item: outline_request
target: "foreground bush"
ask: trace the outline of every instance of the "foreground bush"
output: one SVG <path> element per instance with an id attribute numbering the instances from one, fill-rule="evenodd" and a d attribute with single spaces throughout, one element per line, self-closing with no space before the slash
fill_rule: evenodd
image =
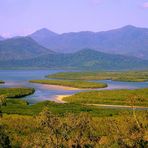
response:
<path id="1" fill-rule="evenodd" d="M 72 114 L 68 114 L 62 117 L 56 116 L 58 115 L 51 113 L 46 107 L 40 114 L 34 117 L 28 116 L 9 115 L 5 115 L 2 120 L 2 124 L 5 125 L 5 129 L 10 139 L 12 147 L 34 148 L 38 147 L 39 148 L 45 147 L 46 148 L 89 148 L 109 147 L 134 148 L 132 147 L 139 148 L 144 148 L 148 146 L 148 113 L 147 111 L 138 112 L 135 119 L 132 113 L 128 114 L 122 114 L 116 117 L 91 117 L 88 113 Z"/>

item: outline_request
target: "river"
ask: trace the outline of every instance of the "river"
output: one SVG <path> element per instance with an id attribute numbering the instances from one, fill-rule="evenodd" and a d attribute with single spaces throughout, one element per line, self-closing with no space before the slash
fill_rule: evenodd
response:
<path id="1" fill-rule="evenodd" d="M 68 95 L 73 94 L 77 92 L 83 91 L 85 90 L 66 90 L 61 88 L 55 87 L 48 87 L 48 85 L 36 84 L 29 83 L 28 81 L 34 79 L 45 79 L 45 76 L 49 74 L 53 74 L 59 72 L 67 72 L 64 70 L 0 70 L 0 80 L 6 81 L 5 82 L 5 84 L 1 84 L 0 87 L 32 87 L 36 90 L 34 94 L 26 97 L 24 99 L 28 101 L 31 105 L 32 104 L 42 101 L 47 100 L 55 101 L 57 99 L 55 99 L 57 95 Z M 101 80 L 95 82 L 104 82 L 108 84 L 108 87 L 103 89 L 128 89 L 144 88 L 148 88 L 148 82 L 123 82 L 107 80 Z M 103 90 L 102 89 L 98 89 L 101 90 Z"/>

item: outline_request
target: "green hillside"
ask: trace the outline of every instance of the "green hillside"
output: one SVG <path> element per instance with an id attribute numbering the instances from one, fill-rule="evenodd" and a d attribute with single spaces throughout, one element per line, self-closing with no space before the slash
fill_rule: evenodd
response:
<path id="1" fill-rule="evenodd" d="M 78 52 L 69 54 L 49 54 L 34 58 L 25 60 L 17 60 L 1 61 L 0 63 L 0 67 L 3 68 L 21 67 L 22 68 L 30 67 L 41 68 L 61 69 L 69 69 L 88 70 L 123 70 L 148 69 L 148 61 L 139 59 L 134 57 L 130 57 L 118 55 L 109 54 L 101 52 L 96 51 L 91 49 L 85 49 Z"/>
<path id="2" fill-rule="evenodd" d="M 52 51 L 45 48 L 40 45 L 32 39 L 28 37 L 18 37 L 20 38 L 15 38 L 9 39 L 2 41 L 0 41 L 0 61 L 13 60 L 11 59 L 16 60 L 20 60 L 25 59 L 38 57 L 38 56 L 47 54 L 51 53 L 55 53 L 53 52 Z"/>

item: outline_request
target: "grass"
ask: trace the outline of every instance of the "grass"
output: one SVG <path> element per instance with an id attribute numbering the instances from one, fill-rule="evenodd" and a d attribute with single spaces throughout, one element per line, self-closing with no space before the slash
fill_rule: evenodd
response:
<path id="1" fill-rule="evenodd" d="M 0 88 L 0 95 L 4 95 L 8 98 L 18 98 L 25 97 L 25 96 L 33 94 L 35 91 L 33 88 Z"/>
<path id="2" fill-rule="evenodd" d="M 93 116 L 108 116 L 119 115 L 122 110 L 112 109 L 107 109 L 91 106 L 83 105 L 75 103 L 71 103 L 61 104 L 54 102 L 48 101 L 40 102 L 36 104 L 32 105 L 29 105 L 25 100 L 21 99 L 18 99 L 24 96 L 28 95 L 34 92 L 34 89 L 28 88 L 1 88 L 0 90 L 0 94 L 6 95 L 7 97 L 6 102 L 6 106 L 2 106 L 1 108 L 3 113 L 9 114 L 28 115 L 33 116 L 38 114 L 46 107 L 48 107 L 50 111 L 61 116 L 68 113 L 78 113 L 85 112 L 89 113 Z"/>
<path id="3" fill-rule="evenodd" d="M 76 115 L 70 114 L 64 117 L 58 117 L 54 114 L 46 118 L 45 114 L 41 116 L 35 116 L 17 115 L 4 115 L 1 121 L 2 127 L 7 135 L 8 135 L 11 142 L 11 146 L 15 148 L 17 147 L 55 147 L 50 145 L 50 138 L 47 137 L 52 137 L 55 142 L 55 132 L 56 132 L 58 136 L 57 137 L 59 141 L 66 145 L 65 147 L 72 147 L 68 145 L 74 141 L 75 142 L 77 137 L 85 142 L 89 143 L 88 140 L 87 135 L 94 138 L 90 139 L 93 140 L 91 143 L 94 143 L 95 139 L 99 139 L 96 146 L 92 146 L 88 145 L 88 147 L 101 147 L 99 148 L 108 147 L 126 147 L 120 145 L 122 136 L 129 143 L 129 147 L 135 147 L 131 145 L 133 142 L 138 143 L 140 138 L 142 137 L 147 143 L 147 119 L 146 117 L 147 115 L 145 111 L 136 113 L 139 122 L 142 126 L 142 130 L 137 127 L 137 125 L 134 120 L 132 115 L 125 113 L 119 116 L 111 117 L 104 118 L 98 117 L 89 118 L 89 114 L 84 115 Z M 53 128 L 54 132 L 50 132 L 49 128 L 42 128 L 47 127 L 46 123 Z M 45 124 L 40 124 L 42 116 L 43 121 L 46 121 Z M 63 142 L 64 137 L 68 143 Z M 143 135 L 141 137 L 141 131 L 142 131 Z M 3 135 L 4 131 L 0 134 Z M 146 145 L 142 147 L 147 147 Z M 141 146 L 136 146 L 137 148 Z M 119 145 L 116 144 L 119 143 Z"/>
<path id="4" fill-rule="evenodd" d="M 32 105 L 28 105 L 28 103 L 21 99 L 17 99 L 13 98 L 14 96 L 21 97 L 24 93 L 23 92 L 24 89 L 25 93 L 29 89 L 25 88 L 18 89 L 20 95 L 18 96 L 17 89 L 16 89 L 2 90 L 3 94 L 9 94 L 9 98 L 7 98 L 6 106 L 1 107 L 3 114 L 0 125 L 1 139 L 9 136 L 10 141 L 12 147 L 22 147 L 26 146 L 31 147 L 36 147 L 40 146 L 45 147 L 45 144 L 48 144 L 47 148 L 48 147 L 53 147 L 50 144 L 51 142 L 49 136 L 53 137 L 55 136 L 60 138 L 62 145 L 64 137 L 66 139 L 64 143 L 67 148 L 73 139 L 75 144 L 75 137 L 80 139 L 86 139 L 86 140 L 87 144 L 89 139 L 85 138 L 88 133 L 90 138 L 90 130 L 91 132 L 91 137 L 95 137 L 93 143 L 96 142 L 96 138 L 101 139 L 97 143 L 97 147 L 110 147 L 111 143 L 112 145 L 111 147 L 121 147 L 116 145 L 118 139 L 117 138 L 118 135 L 119 139 L 119 144 L 121 140 L 121 136 L 132 140 L 129 142 L 133 142 L 133 136 L 138 133 L 139 138 L 137 141 L 137 137 L 134 139 L 136 143 L 142 137 L 146 142 L 147 134 L 147 111 L 136 111 L 136 121 L 141 124 L 142 130 L 136 127 L 137 126 L 131 110 L 115 109 L 107 109 L 99 107 L 91 106 L 85 104 L 81 104 L 76 102 L 61 104 L 55 102 L 47 101 L 42 102 Z M 133 92 L 126 90 L 120 90 L 109 94 L 108 92 L 105 98 L 108 97 L 113 101 L 113 96 L 118 99 L 122 101 L 126 94 L 144 96 L 142 101 L 146 101 L 148 97 L 148 89 L 139 89 L 137 90 L 133 90 Z M 99 92 L 101 92 L 103 96 L 105 91 L 91 91 L 88 97 L 94 99 L 95 95 Z M 45 112 L 45 107 L 49 109 L 50 112 Z M 51 127 L 52 131 L 47 128 L 46 125 L 50 125 L 47 127 Z M 143 135 L 139 135 L 141 130 Z M 66 144 L 65 142 L 68 139 L 69 140 Z M 81 98 L 85 97 L 83 94 Z M 113 138 L 117 139 L 115 142 Z M 87 114 L 81 114 L 83 113 L 89 113 Z M 55 132 L 52 132 L 54 128 Z M 92 138 L 90 142 L 92 144 Z M 56 137 L 54 140 L 57 141 Z M 110 138 L 113 139 L 111 142 Z M 44 108 L 44 112 L 40 113 L 42 112 Z M 98 95 L 101 96 L 101 94 Z M 115 130 L 118 129 L 118 131 Z"/>
<path id="5" fill-rule="evenodd" d="M 137 102 L 135 104 L 135 105 L 140 106 L 144 106 L 148 107 L 148 88 L 144 88 L 146 89 L 127 90 L 105 90 L 97 91 L 81 92 L 68 97 L 66 97 L 62 100 L 72 103 L 90 104 L 103 104 L 120 105 L 130 105 L 132 100 L 133 104 L 134 103 L 133 101 Z"/>
<path id="6" fill-rule="evenodd" d="M 30 104 L 26 101 L 21 99 L 7 99 L 6 102 L 7 106 L 15 106 L 13 105 L 17 106 L 16 105 L 22 106 Z"/>
<path id="7" fill-rule="evenodd" d="M 72 80 L 112 80 L 117 81 L 134 82 L 144 82 L 148 81 L 148 71 L 127 71 L 125 72 L 63 72 L 50 75 L 46 76 L 49 78 L 59 79 Z"/>
<path id="8" fill-rule="evenodd" d="M 27 102 L 23 100 L 15 99 L 10 99 L 12 100 L 7 100 L 7 106 L 3 106 L 2 108 L 2 112 L 5 113 L 10 114 L 27 115 L 33 116 L 38 114 L 46 107 L 48 107 L 51 112 L 58 115 L 63 116 L 64 114 L 73 113 L 77 114 L 82 112 L 86 112 L 92 114 L 90 115 L 100 117 L 107 116 L 113 116 L 121 114 L 119 113 L 126 111 L 124 110 L 112 109 L 108 109 L 91 106 L 83 105 L 78 104 L 74 103 L 60 104 L 55 102 L 47 101 L 42 102 L 32 105 L 27 105 Z"/>
<path id="9" fill-rule="evenodd" d="M 75 81 L 61 80 L 32 80 L 29 82 L 34 83 L 47 84 L 51 85 L 55 85 L 66 86 L 76 88 L 85 89 L 89 88 L 87 89 L 92 88 L 102 88 L 107 87 L 107 84 L 103 83 L 90 82 L 84 81 Z"/>

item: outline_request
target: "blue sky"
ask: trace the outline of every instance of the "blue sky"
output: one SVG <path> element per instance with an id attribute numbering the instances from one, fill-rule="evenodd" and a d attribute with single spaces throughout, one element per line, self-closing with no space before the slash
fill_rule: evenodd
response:
<path id="1" fill-rule="evenodd" d="M 7 36 L 25 35 L 33 32 L 36 30 L 43 28 L 48 28 L 48 29 L 58 33 L 70 32 L 74 32 L 87 30 L 96 32 L 99 31 L 108 30 L 121 27 L 129 24 L 141 27 L 148 27 L 148 0 L 0 0 L 0 35 Z"/>

